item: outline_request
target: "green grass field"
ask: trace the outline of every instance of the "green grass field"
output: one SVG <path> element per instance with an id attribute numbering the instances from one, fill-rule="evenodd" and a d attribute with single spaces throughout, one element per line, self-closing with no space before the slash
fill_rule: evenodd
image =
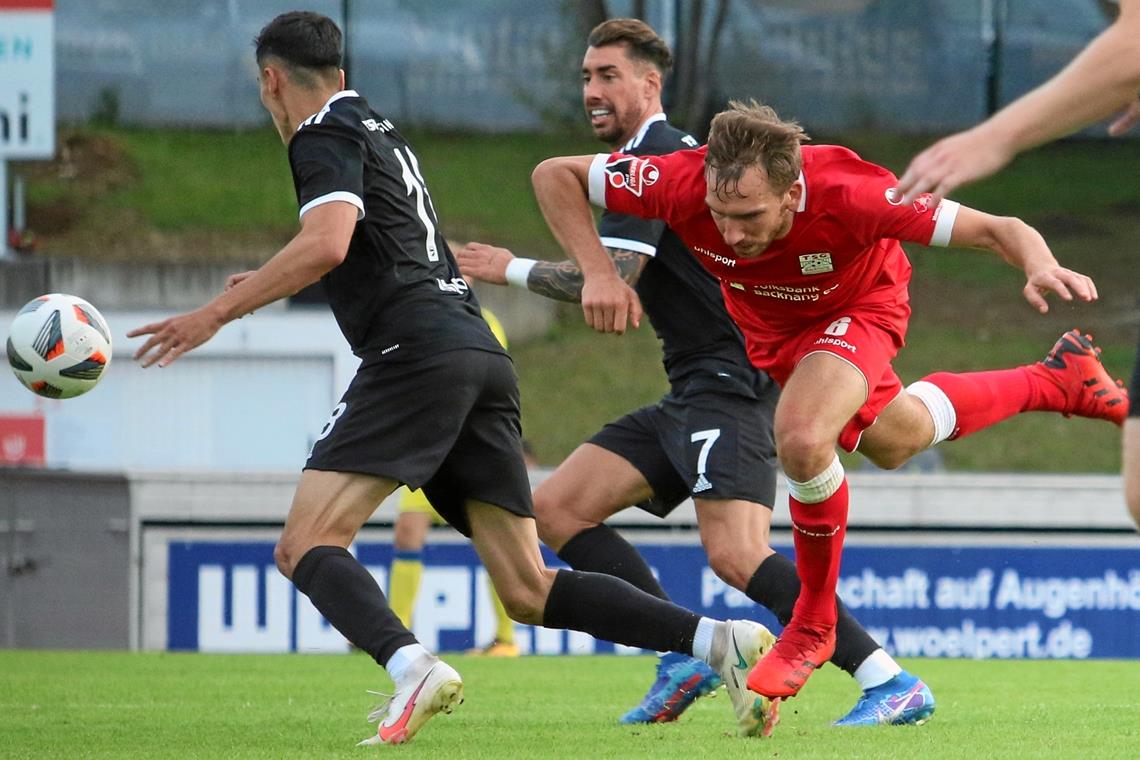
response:
<path id="1" fill-rule="evenodd" d="M 1140 741 L 1140 662 L 914 660 L 904 663 L 930 683 L 938 701 L 937 715 L 925 726 L 838 730 L 828 725 L 858 698 L 854 683 L 833 667 L 820 672 L 801 695 L 783 707 L 781 723 L 772 739 L 743 739 L 733 735 L 733 717 L 726 693 L 699 701 L 677 724 L 622 727 L 614 719 L 641 696 L 654 664 L 648 657 L 529 657 L 517 661 L 448 657 L 465 678 L 466 700 L 451 716 L 436 716 L 412 742 L 400 748 L 357 749 L 353 744 L 371 733 L 364 717 L 372 705 L 366 689 L 386 689 L 388 680 L 365 656 L 155 654 L 1 651 L 4 690 L 0 700 L 0 756 L 7 758 L 258 758 L 361 757 L 376 751 L 406 758 L 775 758 L 1058 758 L 1135 758 Z"/>

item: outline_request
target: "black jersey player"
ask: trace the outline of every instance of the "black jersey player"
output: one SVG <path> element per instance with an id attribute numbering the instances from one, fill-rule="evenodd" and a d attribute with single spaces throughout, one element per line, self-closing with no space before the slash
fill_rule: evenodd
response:
<path id="1" fill-rule="evenodd" d="M 444 240 L 419 158 L 394 126 L 345 85 L 341 68 L 341 32 L 329 18 L 311 12 L 290 12 L 271 20 L 256 40 L 260 96 L 288 150 L 300 211 L 301 231 L 260 269 L 231 277 L 223 293 L 199 309 L 137 328 L 129 336 L 149 336 L 134 356 L 144 366 L 166 366 L 214 335 L 226 323 L 321 279 L 342 332 L 362 361 L 356 375 L 318 437 L 303 471 L 275 553 L 278 568 L 348 640 L 384 666 L 395 683 L 395 696 L 372 714 L 380 729 L 366 743 L 406 742 L 434 713 L 450 711 L 463 697 L 459 673 L 427 651 L 399 621 L 376 582 L 346 548 L 379 503 L 401 483 L 423 490 L 443 518 L 471 539 L 512 618 L 524 623 L 580 630 L 617 643 L 692 654 L 713 665 L 736 689 L 732 694 L 735 711 L 764 714 L 769 706 L 743 687 L 748 666 L 775 641 L 765 627 L 750 621 L 716 622 L 652 596 L 613 576 L 545 568 L 540 554 L 520 436 L 518 393 L 512 362 L 491 333 Z"/>

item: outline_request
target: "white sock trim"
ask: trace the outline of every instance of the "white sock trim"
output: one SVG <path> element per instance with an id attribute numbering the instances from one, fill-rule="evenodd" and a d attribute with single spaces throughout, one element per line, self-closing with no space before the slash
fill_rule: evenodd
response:
<path id="1" fill-rule="evenodd" d="M 879 686 L 889 681 L 903 671 L 901 667 L 884 649 L 880 648 L 870 654 L 857 668 L 853 676 L 863 691 Z"/>
<path id="2" fill-rule="evenodd" d="M 505 277 L 508 284 L 527 289 L 527 282 L 530 271 L 536 265 L 537 261 L 533 259 L 516 257 L 506 266 Z"/>
<path id="3" fill-rule="evenodd" d="M 707 663 L 709 662 L 713 638 L 718 621 L 707 617 L 701 617 L 698 623 L 693 642 L 692 650 L 692 656 Z"/>
<path id="4" fill-rule="evenodd" d="M 403 646 L 396 650 L 384 666 L 394 683 L 399 683 L 410 668 L 420 657 L 431 654 L 428 650 L 419 643 L 414 643 Z"/>
<path id="5" fill-rule="evenodd" d="M 788 489 L 789 495 L 802 504 L 813 504 L 823 502 L 838 490 L 844 479 L 844 469 L 837 454 L 833 460 L 823 472 L 804 482 L 800 482 L 787 478 Z"/>
<path id="6" fill-rule="evenodd" d="M 906 387 L 907 392 L 921 401 L 927 409 L 932 419 L 935 431 L 930 446 L 935 445 L 949 438 L 957 427 L 956 412 L 952 403 L 944 391 L 939 387 L 931 382 L 919 380 Z"/>

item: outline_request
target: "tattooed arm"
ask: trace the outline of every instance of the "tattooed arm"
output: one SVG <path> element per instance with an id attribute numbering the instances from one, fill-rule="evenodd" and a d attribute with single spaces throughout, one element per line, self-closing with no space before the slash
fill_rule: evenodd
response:
<path id="1" fill-rule="evenodd" d="M 469 243 L 455 253 L 457 261 L 464 276 L 493 284 L 523 284 L 521 278 L 525 275 L 525 286 L 531 291 L 552 299 L 569 302 L 580 302 L 585 278 L 577 263 L 568 260 L 559 262 L 536 261 L 516 258 L 509 250 L 479 243 Z M 639 253 L 618 249 L 607 249 L 621 278 L 632 287 L 642 272 L 648 257 Z M 516 279 L 511 279 L 512 270 L 520 264 L 526 269 L 525 273 L 517 269 Z"/>

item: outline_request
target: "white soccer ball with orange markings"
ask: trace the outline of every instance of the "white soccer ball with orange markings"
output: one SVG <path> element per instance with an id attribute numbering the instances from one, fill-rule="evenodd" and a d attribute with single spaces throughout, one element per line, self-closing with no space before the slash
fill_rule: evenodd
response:
<path id="1" fill-rule="evenodd" d="M 75 296 L 55 293 L 38 297 L 22 307 L 11 324 L 6 345 L 8 361 L 18 380 L 31 391 L 48 398 L 64 399 L 82 395 L 96 386 L 110 364 L 112 343 L 109 329 L 102 315 L 88 302 Z"/>

